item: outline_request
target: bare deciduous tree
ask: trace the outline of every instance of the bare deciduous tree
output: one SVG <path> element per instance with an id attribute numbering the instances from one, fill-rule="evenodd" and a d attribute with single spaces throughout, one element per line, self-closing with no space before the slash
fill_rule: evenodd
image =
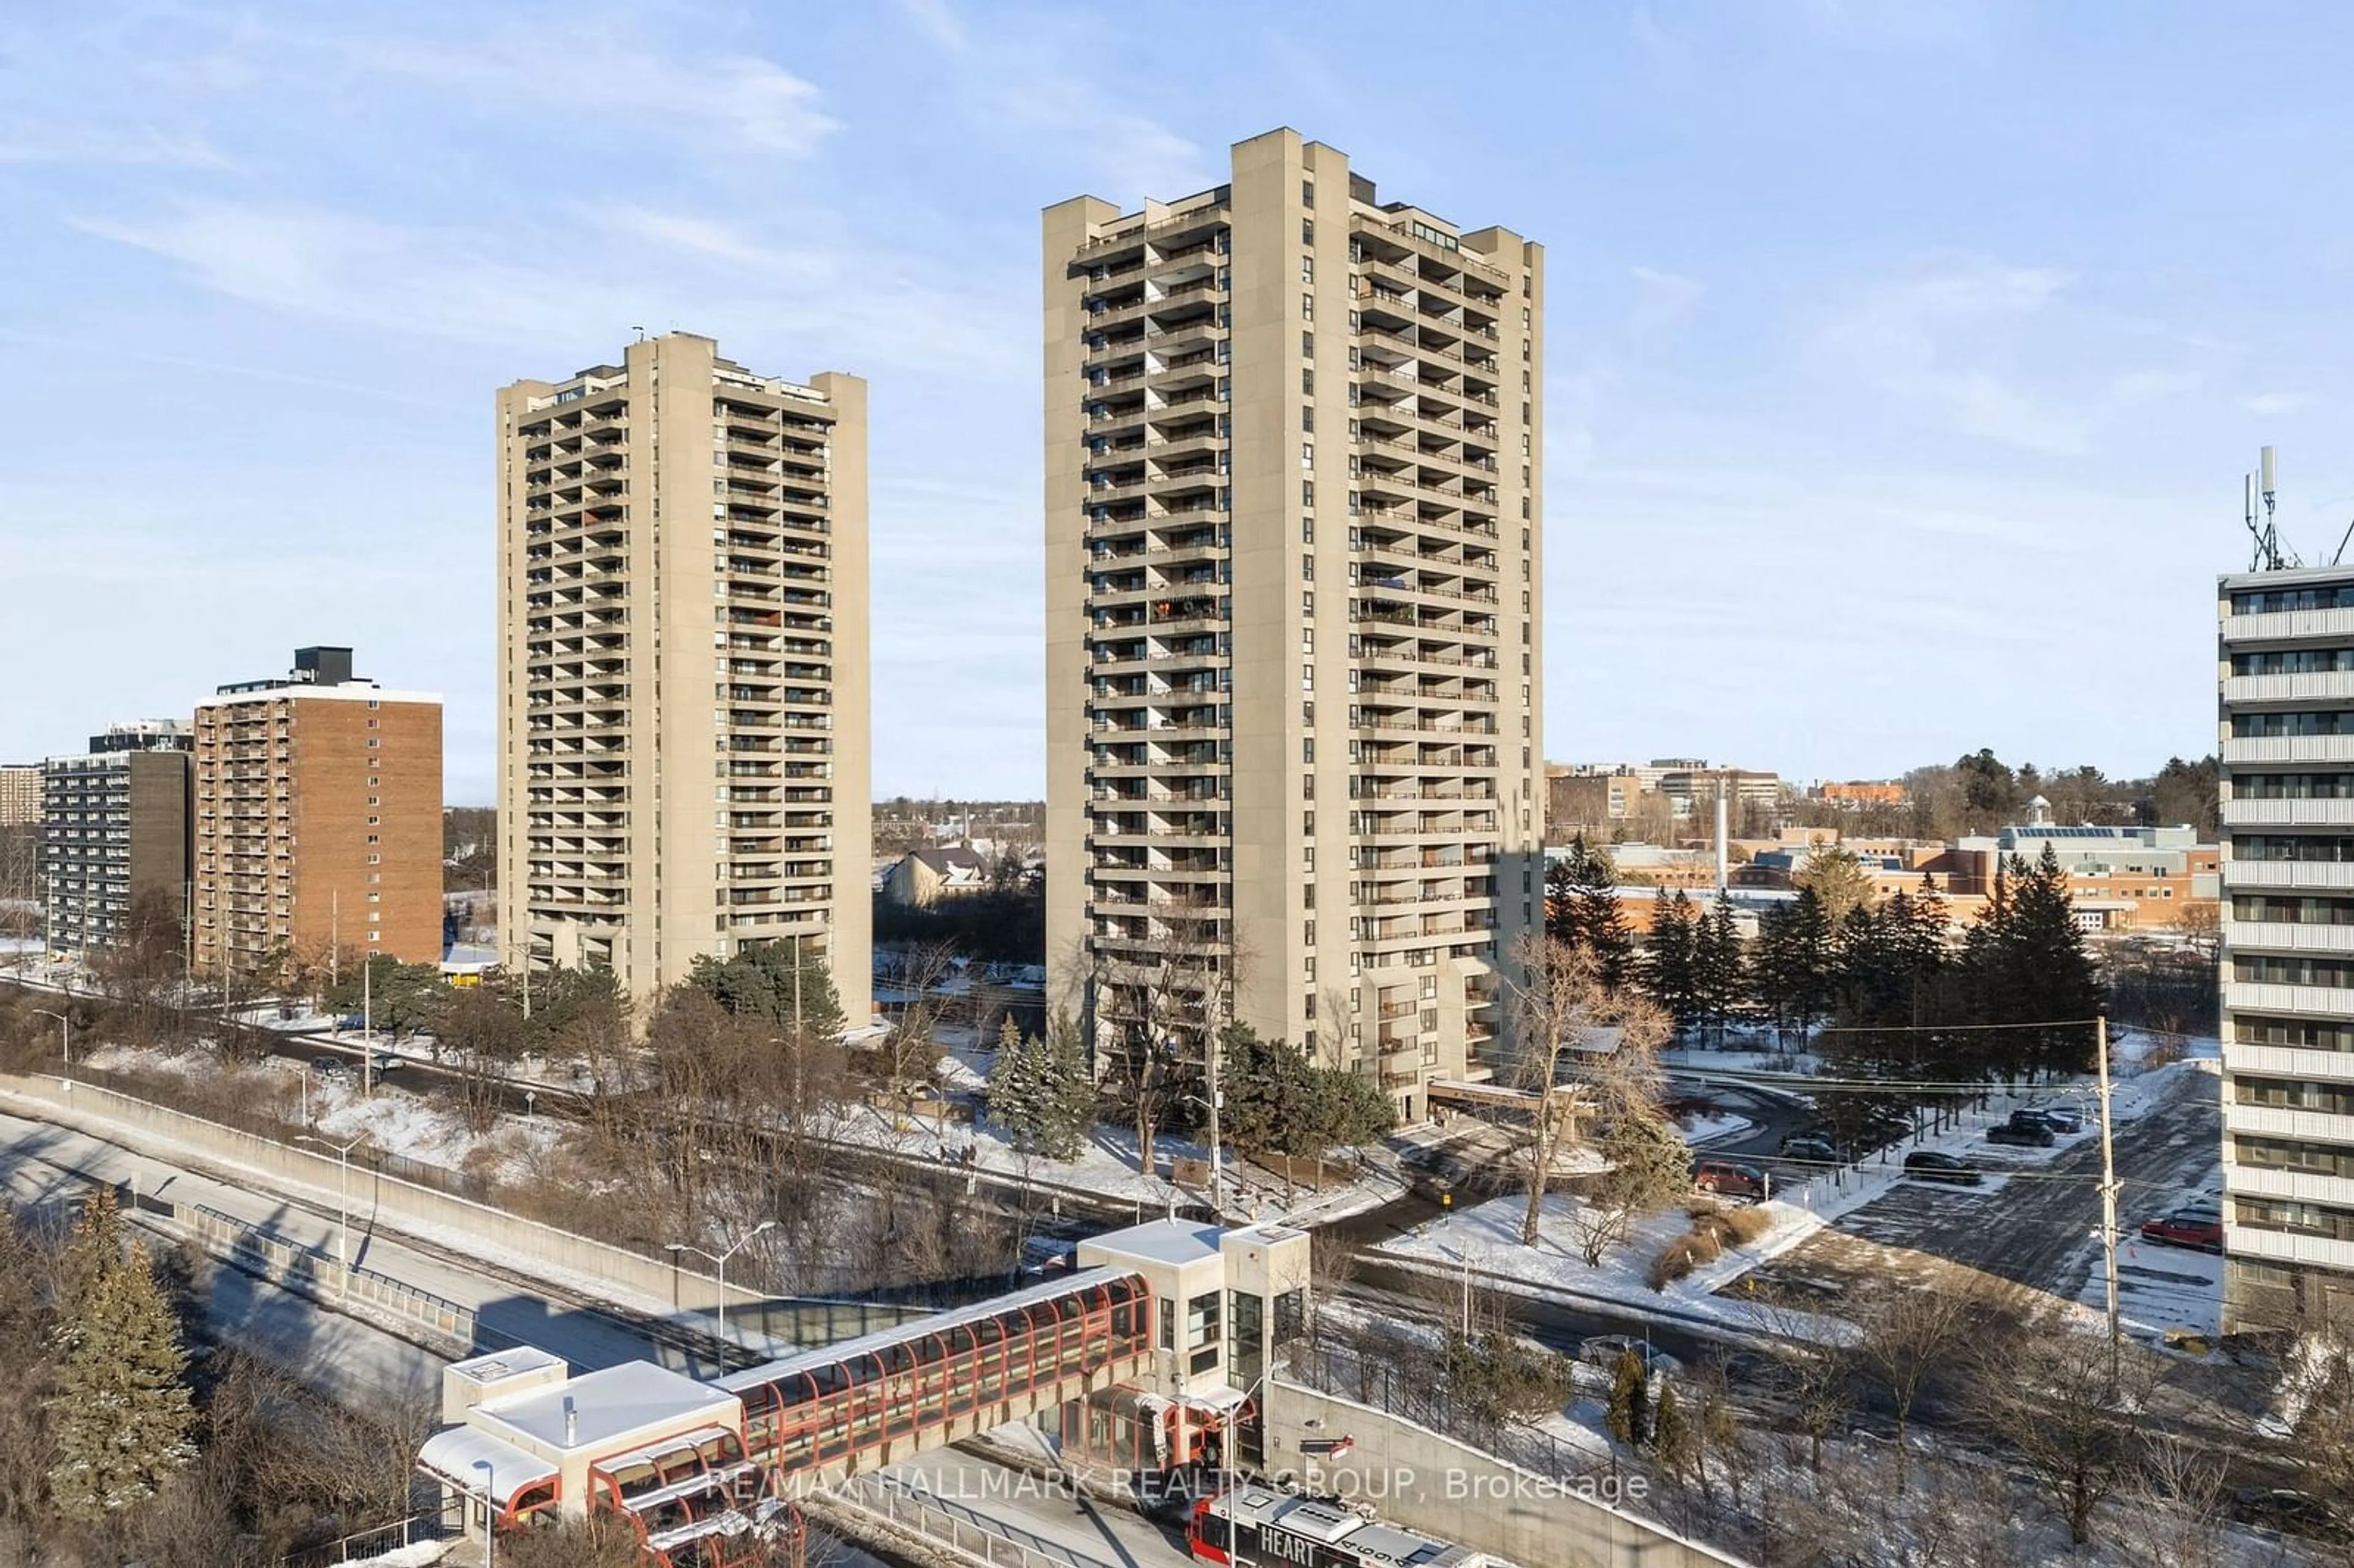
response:
<path id="1" fill-rule="evenodd" d="M 1942 1284 L 1936 1287 L 1900 1287 L 1882 1298 L 1861 1321 L 1861 1335 L 1854 1349 L 1855 1363 L 1863 1377 L 1889 1396 L 1896 1428 L 1894 1449 L 1897 1490 L 1907 1486 L 1911 1416 L 1924 1392 L 1936 1375 L 1967 1348 L 1973 1332 L 1999 1316 L 2006 1293 L 1993 1285 Z"/>
<path id="2" fill-rule="evenodd" d="M 1579 1247 L 1590 1266 L 1626 1235 L 1636 1219 L 1670 1202 L 1687 1187 L 1689 1150 L 1658 1110 L 1661 1078 L 1655 1053 L 1670 1033 L 1665 1014 L 1645 997 L 1605 986 L 1593 954 L 1531 931 L 1514 942 L 1511 983 L 1517 1086 L 1531 1097 L 1530 1120 L 1522 1134 L 1527 1202 L 1520 1238 L 1525 1246 L 1538 1245 L 1544 1200 L 1561 1155 L 1577 1140 L 1577 1117 L 1591 1116 L 1599 1128 L 1599 1151 L 1610 1166 L 1592 1185 L 1579 1207 Z"/>
<path id="3" fill-rule="evenodd" d="M 2149 1355 L 2137 1347 L 2126 1347 L 2117 1361 L 2117 1382 L 2111 1381 L 2111 1348 L 2105 1336 L 2084 1331 L 2055 1317 L 2044 1317 L 2015 1332 L 1983 1340 L 1967 1394 L 1968 1406 L 1978 1425 L 2004 1447 L 2068 1527 L 2073 1543 L 2081 1547 L 2092 1540 L 2094 1517 L 2100 1506 L 2137 1476 L 2143 1438 L 2132 1413 L 2142 1405 L 2154 1379 Z"/>

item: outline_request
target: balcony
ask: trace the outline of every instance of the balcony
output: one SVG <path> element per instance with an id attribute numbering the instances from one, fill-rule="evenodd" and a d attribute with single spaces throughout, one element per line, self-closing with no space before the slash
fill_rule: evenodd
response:
<path id="1" fill-rule="evenodd" d="M 2313 1202 L 2354 1211 L 2354 1178 L 2329 1175 L 2322 1173 L 2233 1163 L 2228 1157 L 2224 1166 L 2226 1194 Z"/>
<path id="2" fill-rule="evenodd" d="M 2257 764 L 2331 764 L 2354 762 L 2354 734 L 2309 736 L 2232 736 L 2221 740 L 2221 761 L 2230 768 Z M 2354 611 L 2331 611 L 2330 614 L 2354 614 Z"/>
<path id="3" fill-rule="evenodd" d="M 2221 929 L 2226 948 L 2233 951 L 2251 950 L 2301 952 L 2354 953 L 2354 926 L 2270 921 L 2245 921 L 2226 919 Z"/>
<path id="4" fill-rule="evenodd" d="M 2326 1266 L 2338 1270 L 2354 1271 L 2354 1242 L 2244 1226 L 2232 1222 L 2226 1213 L 2225 1249 L 2229 1256 Z M 2347 614 L 2350 612 L 2333 611 L 2310 613 Z"/>
<path id="5" fill-rule="evenodd" d="M 2224 1068 L 2230 1073 L 2316 1080 L 2354 1082 L 2354 1053 L 2228 1042 L 2221 1047 Z"/>
<path id="6" fill-rule="evenodd" d="M 2225 704 L 2300 701 L 2334 701 L 2354 698 L 2354 670 L 2314 673 L 2229 676 L 2222 681 L 2222 694 Z"/>
<path id="7" fill-rule="evenodd" d="M 2354 989 L 2250 981 L 2226 980 L 2222 987 L 2223 1007 L 2230 1012 L 2260 1012 L 2318 1017 L 2354 1019 Z"/>
<path id="8" fill-rule="evenodd" d="M 2273 799 L 2235 798 L 2221 803 L 2221 821 L 2227 828 L 2321 826 L 2354 826 L 2354 797 L 2336 798 Z"/>
<path id="9" fill-rule="evenodd" d="M 2326 1112 L 2226 1102 L 2222 1108 L 2225 1133 L 2354 1144 L 2354 1116 L 2340 1116 Z"/>
<path id="10" fill-rule="evenodd" d="M 2221 624 L 2223 643 L 2327 637 L 2354 637 L 2354 609 L 2282 611 L 2225 615 Z"/>
<path id="11" fill-rule="evenodd" d="M 2231 860 L 2221 865 L 2221 885 L 2226 890 L 2269 889 L 2354 892 L 2354 861 L 2334 862 Z"/>

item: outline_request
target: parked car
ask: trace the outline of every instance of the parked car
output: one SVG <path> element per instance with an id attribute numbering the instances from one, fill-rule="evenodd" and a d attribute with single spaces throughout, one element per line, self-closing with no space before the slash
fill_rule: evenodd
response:
<path id="1" fill-rule="evenodd" d="M 1988 1143 L 2047 1148 L 2053 1147 L 2057 1136 L 2051 1127 L 2040 1121 L 2021 1122 L 2014 1121 L 1988 1128 L 1986 1136 Z"/>
<path id="2" fill-rule="evenodd" d="M 2190 1204 L 2146 1221 L 2139 1228 L 2143 1239 L 2157 1243 L 2220 1254 L 2223 1247 L 2223 1224 L 2220 1205 Z"/>
<path id="3" fill-rule="evenodd" d="M 2009 1112 L 2008 1124 L 2016 1127 L 2038 1127 L 2058 1131 L 2060 1125 L 2047 1107 L 2018 1107 Z"/>
<path id="4" fill-rule="evenodd" d="M 1768 1178 L 1763 1170 L 1754 1165 L 1721 1159 L 1701 1160 L 1695 1170 L 1693 1183 L 1696 1189 L 1714 1194 L 1760 1202 L 1769 1195 Z"/>
<path id="5" fill-rule="evenodd" d="M 2084 1107 L 2071 1101 L 2038 1107 L 2038 1114 L 2059 1132 L 2065 1134 L 2073 1134 L 2082 1130 L 2086 1121 Z"/>
<path id="6" fill-rule="evenodd" d="M 341 1056 L 323 1054 L 315 1056 L 309 1060 L 308 1066 L 312 1072 L 323 1075 L 342 1074 L 351 1065 L 347 1059 Z"/>
<path id="7" fill-rule="evenodd" d="M 1653 1348 L 1643 1340 L 1622 1334 L 1609 1334 L 1588 1338 L 1580 1342 L 1577 1358 L 1585 1363 L 1607 1369 L 1614 1368 L 1624 1355 L 1632 1352 L 1641 1360 L 1649 1376 L 1675 1375 L 1683 1370 L 1679 1359 Z"/>
<path id="8" fill-rule="evenodd" d="M 2241 1522 L 2283 1532 L 2342 1541 L 2348 1533 L 2345 1522 L 2328 1503 L 2307 1493 L 2287 1489 L 2247 1487 L 2233 1492 L 2231 1512 Z"/>
<path id="9" fill-rule="evenodd" d="M 1975 1167 L 1953 1156 L 1934 1150 L 1917 1150 L 1905 1156 L 1903 1168 L 1905 1175 L 1918 1180 L 1974 1186 L 1981 1184 L 1984 1174 Z"/>
<path id="10" fill-rule="evenodd" d="M 1815 1134 L 1795 1134 L 1782 1139 L 1778 1151 L 1784 1159 L 1827 1164 L 1842 1163 L 1837 1146 L 1828 1138 Z"/>
<path id="11" fill-rule="evenodd" d="M 373 1075 L 379 1077 L 403 1068 L 408 1065 L 405 1057 L 390 1053 L 378 1052 L 370 1056 L 370 1069 Z"/>

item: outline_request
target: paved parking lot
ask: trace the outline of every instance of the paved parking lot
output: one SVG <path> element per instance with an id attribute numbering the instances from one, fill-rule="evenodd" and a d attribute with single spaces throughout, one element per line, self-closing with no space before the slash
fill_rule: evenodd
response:
<path id="1" fill-rule="evenodd" d="M 1812 1302 L 1897 1279 L 1918 1282 L 1953 1266 L 1991 1275 L 2072 1301 L 2099 1295 L 2100 1153 L 2097 1137 L 2089 1133 L 2052 1152 L 2048 1164 L 2031 1165 L 2022 1158 L 2046 1151 L 1993 1148 L 1970 1152 L 1989 1173 L 1986 1185 L 1974 1189 L 1903 1181 L 1755 1273 L 1757 1290 Z M 2138 1243 L 2133 1235 L 2140 1222 L 2217 1184 L 2220 1166 L 2220 1111 L 2214 1077 L 2200 1072 L 2176 1073 L 2164 1098 L 2116 1128 L 2116 1167 L 2124 1186 L 2119 1206 L 2120 1229 L 2128 1243 L 2119 1260 L 2130 1313 L 2135 1288 L 2149 1293 L 2151 1313 L 2168 1318 L 2193 1312 L 2216 1272 L 2207 1255 Z"/>

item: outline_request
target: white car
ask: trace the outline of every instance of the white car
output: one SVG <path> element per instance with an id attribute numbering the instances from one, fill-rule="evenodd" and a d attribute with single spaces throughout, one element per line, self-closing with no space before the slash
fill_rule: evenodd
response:
<path id="1" fill-rule="evenodd" d="M 1632 1352 L 1641 1360 L 1649 1376 L 1664 1376 L 1681 1373 L 1682 1367 L 1679 1359 L 1649 1346 L 1647 1341 L 1622 1333 L 1590 1337 L 1579 1344 L 1578 1359 L 1585 1363 L 1613 1370 L 1624 1355 Z"/>

